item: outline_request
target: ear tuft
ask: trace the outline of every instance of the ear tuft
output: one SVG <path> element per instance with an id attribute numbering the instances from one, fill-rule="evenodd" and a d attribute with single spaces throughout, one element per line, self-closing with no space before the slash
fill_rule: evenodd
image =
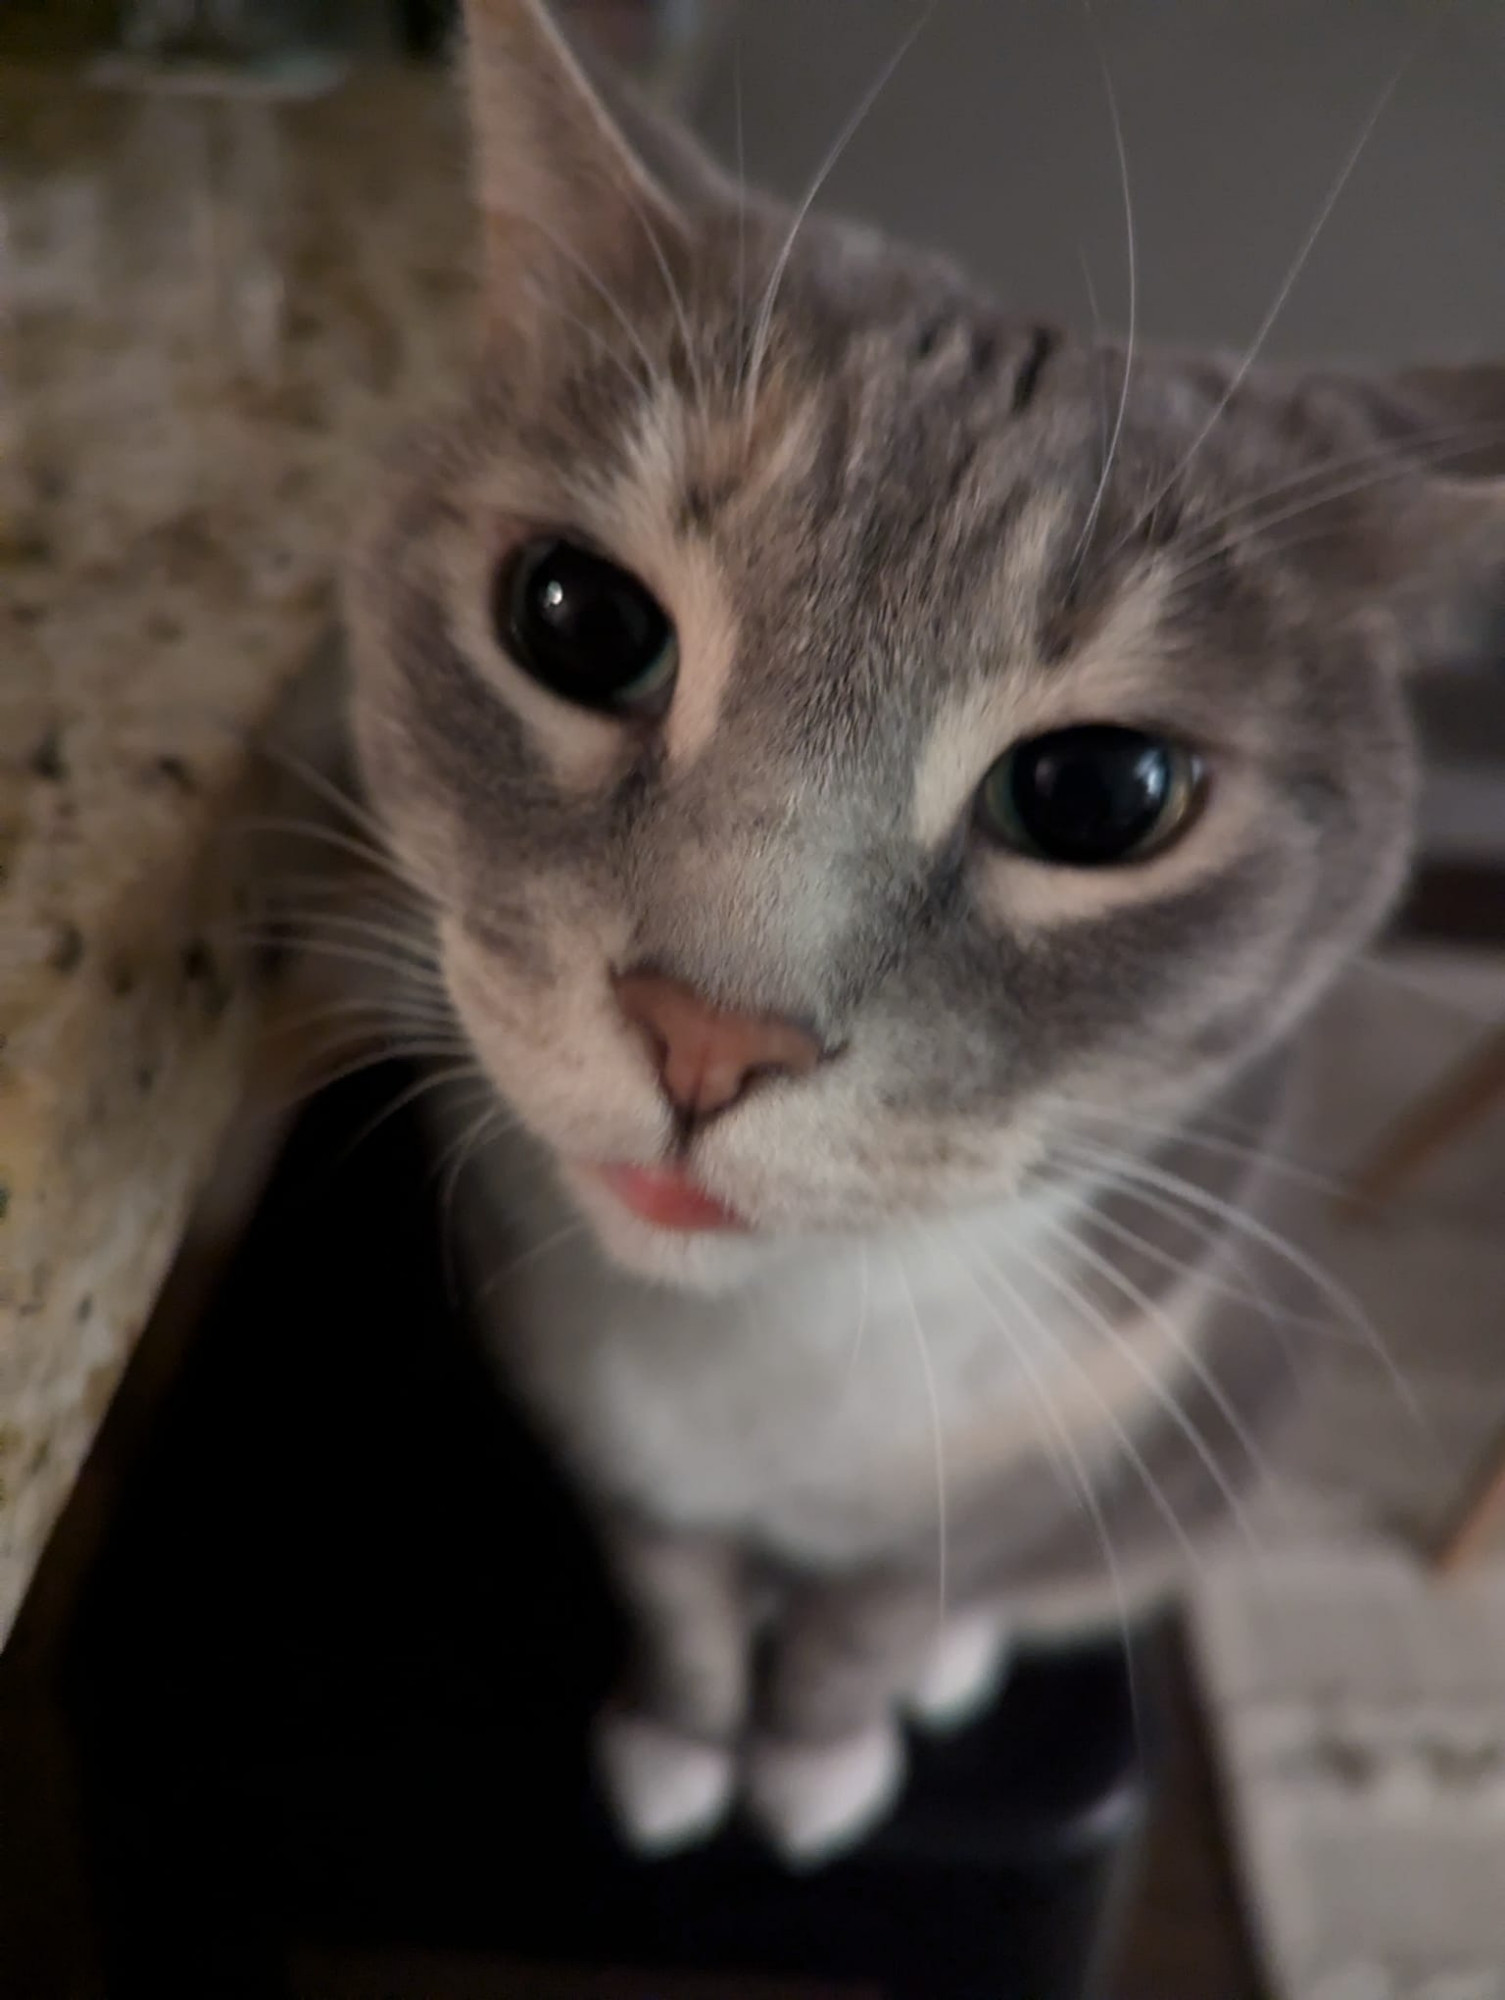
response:
<path id="1" fill-rule="evenodd" d="M 1370 596 L 1389 601 L 1404 615 L 1419 659 L 1428 665 L 1484 659 L 1499 647 L 1505 614 L 1505 364 L 1415 368 L 1385 379 L 1322 372 L 1303 378 L 1294 407 L 1317 416 L 1326 435 L 1335 409 L 1347 414 L 1352 432 L 1369 441 L 1373 455 L 1339 464 L 1327 498 L 1328 509 L 1346 523 L 1340 542 L 1357 561 L 1352 574 Z"/>

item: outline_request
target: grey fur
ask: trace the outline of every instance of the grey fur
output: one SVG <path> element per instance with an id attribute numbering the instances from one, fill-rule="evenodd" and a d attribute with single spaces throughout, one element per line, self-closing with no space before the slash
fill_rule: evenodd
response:
<path id="1" fill-rule="evenodd" d="M 654 1156 L 673 1138 L 638 1049 L 610 1012 L 610 971 L 647 964 L 727 1006 L 807 1021 L 835 1057 L 805 1082 L 770 1085 L 694 1139 L 693 1165 L 765 1228 L 752 1262 L 707 1281 L 706 1270 L 619 1272 L 593 1247 L 538 1258 L 499 1316 L 495 1347 L 597 1504 L 645 1633 L 633 1708 L 695 1742 L 851 1737 L 883 1724 L 916 1670 L 934 1612 L 935 1528 L 924 1508 L 857 1558 L 835 1562 L 769 1499 L 728 1522 L 681 1506 L 667 1460 L 661 1490 L 603 1371 L 630 1366 L 672 1417 L 695 1324 L 707 1342 L 785 1253 L 816 1256 L 980 1210 L 1002 1218 L 1041 1190 L 1086 1234 L 1113 1203 L 1071 1150 L 1106 1115 L 1119 1151 L 1235 1202 L 1256 1191 L 1211 1185 L 1206 1154 L 1165 1137 L 1246 1074 L 1375 932 L 1403 878 L 1414 780 L 1401 677 L 1457 639 L 1505 566 L 1505 370 L 1431 371 L 1393 384 L 1242 369 L 1228 357 L 1135 356 L 1116 450 L 1105 467 L 1103 411 L 1124 385 L 1126 355 L 1003 314 L 949 267 L 836 220 L 809 219 L 769 294 L 788 228 L 633 105 L 626 119 L 670 181 L 638 169 L 530 0 L 473 0 L 471 74 L 488 274 L 487 343 L 467 406 L 400 454 L 350 570 L 356 728 L 368 790 L 404 871 L 430 901 L 456 1011 L 531 1137 L 490 1175 L 470 1233 L 485 1258 L 504 1232 L 497 1190 L 551 1184 L 559 1157 Z M 671 603 L 700 576 L 733 639 L 709 729 L 678 759 L 660 732 L 537 714 L 485 629 L 481 590 L 509 541 L 540 527 L 594 534 L 625 562 L 645 531 L 671 572 L 656 585 Z M 926 748 L 961 702 L 1076 720 L 1152 721 L 1200 745 L 1212 772 L 1208 808 L 1167 857 L 1082 885 L 985 850 L 960 790 L 938 833 L 915 825 Z M 1141 1457 L 1098 1464 L 1098 1505 L 1145 1576 L 1173 1544 L 1144 1472 L 1193 1526 L 1218 1513 L 1251 1469 L 1228 1412 L 1263 1426 L 1287 1382 L 1262 1321 L 1198 1309 L 1157 1397 L 1124 1402 Z M 959 1497 L 949 1528 L 953 1601 L 1019 1607 L 1096 1563 L 1095 1523 L 1039 1449 L 1009 1449 Z M 1083 1252 L 1051 1251 L 1063 1297 L 1096 1290 L 1095 1320 L 1058 1333 L 1062 1358 L 1088 1371 L 1112 1352 L 1112 1330 L 1162 1308 L 1167 1258 L 1214 1280 L 1228 1246 L 1147 1218 L 1142 1206 L 1101 1249 L 1120 1259 L 1126 1228 L 1162 1242 L 1115 1286 Z M 750 1674 L 757 1591 L 773 1591 L 783 1634 L 765 1682 Z M 669 489 L 635 497 L 625 485 L 666 436 Z M 795 1386 L 805 1334 L 785 1326 Z"/>

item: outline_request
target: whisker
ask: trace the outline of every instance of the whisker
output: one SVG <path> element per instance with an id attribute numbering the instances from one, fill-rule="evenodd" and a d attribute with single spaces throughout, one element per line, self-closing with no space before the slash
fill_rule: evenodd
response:
<path id="1" fill-rule="evenodd" d="M 335 939 L 319 939 L 275 929 L 265 929 L 230 924 L 210 926 L 207 934 L 212 938 L 229 939 L 249 947 L 282 948 L 384 971 L 398 981 L 410 980 L 426 991 L 441 992 L 442 988 L 437 967 L 424 966 L 411 957 L 398 958 Z"/>
<path id="2" fill-rule="evenodd" d="M 1116 150 L 1125 221 L 1128 279 L 1128 328 L 1121 389 L 1102 470 L 1071 559 L 1070 568 L 1076 570 L 1084 557 L 1097 524 L 1122 435 L 1129 399 L 1137 340 L 1138 306 L 1137 242 L 1131 184 L 1123 129 L 1118 101 L 1106 55 L 1089 0 L 1084 0 L 1084 10 L 1093 29 L 1098 62 L 1101 69 Z"/>
<path id="3" fill-rule="evenodd" d="M 1406 1410 L 1430 1444 L 1440 1452 L 1442 1443 L 1376 1328 L 1355 1297 L 1311 1257 L 1251 1215 L 1210 1195 L 1193 1183 L 1124 1156 L 1087 1146 L 1085 1156 L 1122 1174 L 1127 1179 L 1159 1190 L 1210 1213 L 1222 1216 L 1229 1225 L 1264 1246 L 1302 1276 L 1340 1312 L 1349 1325 L 1355 1328 L 1387 1373 Z"/>
<path id="4" fill-rule="evenodd" d="M 817 170 L 792 219 L 775 260 L 755 323 L 749 356 L 744 412 L 746 427 L 751 430 L 777 297 L 799 234 L 822 188 L 933 16 L 940 0 L 931 0 L 922 15 L 902 39 L 839 132 Z"/>
<path id="5" fill-rule="evenodd" d="M 703 417 L 708 414 L 709 406 L 706 387 L 683 293 L 675 278 L 661 239 L 638 193 L 624 180 L 624 190 L 647 238 L 677 321 L 687 366 L 690 370 L 698 407 Z"/>
<path id="6" fill-rule="evenodd" d="M 1139 1313 L 1151 1319 L 1168 1338 L 1179 1361 L 1205 1391 L 1255 1473 L 1268 1482 L 1272 1473 L 1265 1453 L 1196 1344 L 1177 1328 L 1165 1308 L 1126 1277 L 1110 1258 L 1097 1251 L 1068 1226 L 1042 1216 L 1039 1225 L 1108 1283 Z M 1235 1491 L 1204 1438 L 1193 1446 L 1219 1485 L 1219 1492 L 1231 1504 Z M 1147 1383 L 1160 1380 L 1153 1368 L 1140 1362 L 1131 1339 L 1115 1330 L 1115 1345 Z M 1181 1412 L 1174 1420 L 1191 1442 L 1202 1435 L 1170 1395 L 1166 1403 Z M 1241 1533 L 1259 1555 L 1241 1503 L 1232 1509 Z"/>
<path id="7" fill-rule="evenodd" d="M 1094 1166 L 1089 1169 L 1102 1177 L 1104 1185 L 1120 1192 L 1136 1206 L 1171 1221 L 1181 1228 L 1194 1227 L 1190 1217 L 1200 1217 L 1205 1225 L 1198 1236 L 1203 1246 L 1211 1246 L 1228 1226 L 1230 1214 L 1236 1216 L 1243 1213 L 1229 1204 L 1211 1203 L 1213 1220 L 1202 1208 L 1190 1208 L 1184 1199 L 1177 1200 L 1145 1189 L 1127 1178 L 1120 1169 Z M 1350 1344 L 1366 1345 L 1346 1324 L 1335 1324 L 1331 1316 L 1315 1317 L 1274 1309 L 1273 1318 L 1303 1331 Z M 1094 1225 L 1106 1226 L 1109 1219 L 1094 1215 Z M 1237 1238 L 1228 1240 L 1229 1253 L 1237 1252 Z"/>
<path id="8" fill-rule="evenodd" d="M 1235 1247 L 1219 1239 L 1219 1230 L 1205 1218 L 1188 1218 L 1166 1203 L 1161 1212 L 1176 1218 L 1179 1224 L 1195 1235 L 1198 1245 L 1204 1250 L 1216 1244 L 1218 1253 L 1236 1263 L 1250 1285 L 1246 1290 L 1220 1276 L 1214 1259 L 1204 1264 L 1179 1257 L 1113 1217 L 1093 1210 L 1083 1226 L 1106 1235 L 1182 1279 L 1199 1278 L 1215 1291 L 1233 1302 L 1254 1308 L 1273 1324 L 1279 1323 L 1283 1335 L 1290 1327 L 1318 1333 L 1329 1330 L 1326 1322 L 1277 1308 L 1264 1290 L 1255 1282 Z"/>
<path id="9" fill-rule="evenodd" d="M 545 1255 L 562 1244 L 588 1232 L 588 1224 L 578 1216 L 553 1233 L 533 1244 L 490 1276 L 477 1296 L 481 1299 L 488 1298 L 501 1285 L 530 1263 Z"/>
<path id="10" fill-rule="evenodd" d="M 948 1503 L 944 1433 L 934 1370 L 917 1303 L 902 1257 L 896 1257 L 895 1270 L 907 1302 L 924 1379 L 932 1436 L 936 1489 L 937 1523 L 937 1561 L 938 1631 L 945 1627 L 948 1601 Z"/>
<path id="11" fill-rule="evenodd" d="M 854 1337 L 846 1359 L 838 1406 L 842 1410 L 848 1405 L 865 1339 L 870 1302 L 871 1282 L 871 1258 L 866 1242 L 859 1240 L 858 1247 L 861 1256 L 859 1303 Z"/>
<path id="12" fill-rule="evenodd" d="M 364 804 L 305 758 L 270 738 L 262 738 L 255 743 L 258 752 L 274 763 L 286 774 L 298 779 L 340 814 L 348 823 L 375 843 L 378 850 L 387 855 L 386 830 L 376 815 Z"/>
<path id="13" fill-rule="evenodd" d="M 310 909 L 280 903 L 266 913 L 273 923 L 263 922 L 260 928 L 276 931 L 291 948 L 311 939 L 315 925 L 336 934 L 337 940 L 346 937 L 388 943 L 399 948 L 403 956 L 438 970 L 431 937 L 425 937 L 416 925 L 406 926 L 325 908 Z"/>
<path id="14" fill-rule="evenodd" d="M 478 1066 L 473 1053 L 467 1061 L 453 1063 L 432 1071 L 404 1089 L 380 1113 L 365 1123 L 340 1154 L 340 1164 L 345 1163 L 353 1153 L 390 1119 L 434 1091 L 475 1077 Z"/>
<path id="15" fill-rule="evenodd" d="M 1497 1017 L 1498 1003 L 1488 1004 L 1460 1000 L 1456 995 L 1439 992 L 1424 976 L 1412 969 L 1403 968 L 1366 954 L 1353 961 L 1349 969 L 1390 983 L 1397 989 L 1435 1006 L 1462 1021 L 1482 1027 L 1490 1025 Z"/>
<path id="16" fill-rule="evenodd" d="M 1121 1355 L 1170 1421 L 1188 1443 L 1211 1478 L 1232 1519 L 1257 1560 L 1262 1554 L 1240 1497 L 1208 1441 L 1156 1369 L 1139 1354 L 1134 1345 L 1087 1293 L 1064 1276 L 1044 1257 L 1037 1258 L 1015 1240 L 1015 1250 L 1081 1311 L 1117 1354 Z M 1190 1352 L 1167 1316 L 1124 1280 L 1119 1288 L 1143 1309 L 1150 1311 L 1170 1337 L 1179 1359 L 1197 1375 L 1257 1469 L 1264 1465 L 1257 1446 L 1224 1393 L 1199 1358 Z M 1121 1283 L 1116 1267 L 1057 1225 L 1041 1218 L 1041 1226 L 1071 1247 L 1112 1283 Z"/>
<path id="17" fill-rule="evenodd" d="M 1043 1420 L 1060 1456 L 1052 1454 L 1058 1473 L 1064 1467 L 1088 1515 L 1102 1550 L 1105 1570 L 1118 1614 L 1137 1740 L 1142 1736 L 1142 1716 L 1135 1668 L 1128 1594 L 1122 1564 L 1114 1547 L 1094 1481 L 1064 1419 L 1056 1409 L 1023 1340 L 1017 1339 L 995 1301 L 991 1300 L 965 1258 L 959 1266 L 975 1290 L 1021 1369 L 1037 1426 Z M 1025 1297 L 990 1260 L 986 1260 L 995 1279 L 1012 1298 L 1014 1306 L 1029 1327 L 1059 1355 L 1072 1359 Z M 1121 1438 L 1158 1506 L 1164 1498 L 1132 1440 Z"/>
<path id="18" fill-rule="evenodd" d="M 1335 454 L 1302 467 L 1253 492 L 1243 493 L 1224 511 L 1195 527 L 1196 539 L 1208 539 L 1228 529 L 1257 522 L 1265 509 L 1320 481 L 1345 480 L 1349 474 L 1375 471 L 1378 480 L 1412 474 L 1421 466 L 1445 465 L 1451 457 L 1469 455 L 1494 441 L 1505 440 L 1505 421 L 1470 421 L 1426 428 L 1405 439 L 1370 440 L 1360 449 Z M 1320 500 L 1345 497 L 1348 492 L 1366 490 L 1363 483 L 1350 488 L 1341 483 L 1319 496 Z"/>
<path id="19" fill-rule="evenodd" d="M 315 821 L 273 816 L 254 816 L 233 821 L 228 831 L 306 839 L 332 847 L 372 866 L 385 879 L 417 898 L 418 893 L 401 874 L 392 855 L 350 834 Z"/>
<path id="20" fill-rule="evenodd" d="M 650 352 L 640 332 L 622 302 L 598 274 L 559 233 L 535 214 L 514 205 L 494 206 L 488 212 L 494 217 L 500 216 L 542 235 L 557 255 L 561 256 L 592 288 L 612 313 L 644 364 L 648 386 L 662 383 L 663 371 Z"/>
<path id="21" fill-rule="evenodd" d="M 1078 255 L 1093 328 L 1093 357 L 1101 356 L 1105 347 L 1105 332 L 1098 298 L 1084 246 L 1078 244 Z M 1098 409 L 1099 449 L 1105 460 L 1109 453 L 1109 438 L 1113 425 L 1108 406 L 1106 367 L 1093 370 L 1097 380 L 1096 398 Z"/>
<path id="22" fill-rule="evenodd" d="M 1101 1414 L 1107 1427 L 1190 1563 L 1200 1572 L 1203 1559 L 1161 1488 L 1135 1440 L 1095 1384 L 1089 1372 L 1061 1338 L 1051 1332 L 1042 1315 L 1038 1314 L 997 1263 L 983 1252 L 983 1266 L 994 1281 L 1005 1288 L 1018 1311 L 1025 1316 L 1037 1333 L 1049 1342 L 1057 1360 L 1070 1368 Z M 1083 1311 L 1086 1303 L 1070 1285 L 1045 1262 L 1031 1257 L 1011 1234 L 1007 1241 L 1010 1252 L 1021 1257 L 1036 1275 L 1045 1279 L 1069 1305 Z M 1074 1461 L 1081 1463 L 1075 1447 L 1071 1446 Z M 1088 1481 L 1088 1489 L 1095 1494 L 1096 1488 Z M 982 1288 L 974 1276 L 973 1281 L 981 1293 Z M 1018 1343 L 1013 1351 L 1021 1356 Z"/>
<path id="23" fill-rule="evenodd" d="M 453 1024 L 453 1014 L 436 1006 L 430 1009 L 391 1003 L 373 995 L 344 997 L 294 1015 L 276 1013 L 262 1024 L 260 1031 L 269 1036 L 303 1033 L 322 1022 L 343 1019 L 366 1022 L 371 1033 L 382 1033 L 403 1026 L 435 1031 Z"/>
<path id="24" fill-rule="evenodd" d="M 453 1305 L 460 1296 L 455 1254 L 454 1207 L 463 1174 L 495 1136 L 515 1127 L 518 1120 L 496 1096 L 490 1077 L 480 1076 L 471 1095 L 482 1094 L 488 1100 L 463 1130 L 458 1140 L 446 1147 L 434 1166 L 434 1176 L 439 1179 L 439 1221 L 446 1296 Z"/>
<path id="25" fill-rule="evenodd" d="M 1388 80 L 1352 143 L 1263 319 L 1213 409 L 1148 505 L 1141 511 L 1136 527 L 1151 516 L 1211 434 L 1256 362 L 1384 114 L 1423 46 L 1425 38 L 1410 51 Z M 1115 554 L 1129 538 L 1128 532 L 1115 544 Z"/>
<path id="26" fill-rule="evenodd" d="M 1196 1124 L 1156 1123 L 1139 1115 L 1117 1114 L 1105 1108 L 1067 1100 L 1057 1100 L 1074 1115 L 1143 1137 L 1162 1137 L 1212 1155 L 1271 1170 L 1298 1185 L 1329 1196 L 1342 1192 L 1338 1180 L 1305 1164 L 1290 1160 L 1262 1146 L 1242 1144 L 1239 1140 L 1200 1129 Z"/>
<path id="27" fill-rule="evenodd" d="M 1393 449 L 1388 456 L 1375 451 L 1349 462 L 1352 470 L 1368 472 L 1366 477 L 1344 477 L 1305 494 L 1298 503 L 1269 515 L 1225 515 L 1224 525 L 1230 524 L 1245 536 L 1262 536 L 1320 509 L 1375 490 L 1390 482 L 1413 476 L 1419 468 L 1452 455 L 1452 446 L 1445 451 L 1437 447 L 1414 447 L 1403 453 Z M 1222 548 L 1216 545 L 1195 560 L 1181 564 L 1172 582 L 1172 594 L 1184 592 L 1222 561 Z M 1322 474 L 1322 467 L 1289 483 L 1290 489 Z M 1301 546 L 1299 541 L 1287 536 L 1279 544 L 1287 553 Z M 1473 426 L 1468 435 L 1477 442 L 1481 427 Z M 1219 532 L 1217 524 L 1205 531 L 1207 539 Z"/>
<path id="28" fill-rule="evenodd" d="M 568 324 L 592 343 L 599 351 L 602 358 L 616 367 L 628 388 L 637 395 L 652 387 L 652 378 L 645 380 L 643 374 L 621 350 L 618 346 L 604 336 L 598 327 L 594 326 L 582 316 L 563 307 L 556 301 L 550 305 L 550 317 Z"/>
<path id="29" fill-rule="evenodd" d="M 733 75 L 735 134 L 735 150 L 738 192 L 738 243 L 737 326 L 739 331 L 747 324 L 747 231 L 748 197 L 744 127 L 743 48 L 741 24 L 736 28 L 733 55 Z M 748 358 L 744 357 L 744 373 Z"/>

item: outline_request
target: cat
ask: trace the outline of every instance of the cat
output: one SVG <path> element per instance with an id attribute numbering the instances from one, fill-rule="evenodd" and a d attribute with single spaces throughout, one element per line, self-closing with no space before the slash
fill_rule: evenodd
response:
<path id="1" fill-rule="evenodd" d="M 1249 1262 L 1277 1244 L 1262 1153 L 1281 1115 L 1289 1033 L 1383 923 L 1407 869 L 1415 775 L 1403 677 L 1462 645 L 1505 564 L 1505 368 L 1427 369 L 1389 381 L 1091 344 L 1001 310 L 942 259 L 742 190 L 682 131 L 578 56 L 536 0 L 469 0 L 464 51 L 482 244 L 481 351 L 466 404 L 394 455 L 348 568 L 352 738 L 369 811 L 427 914 L 439 993 L 486 1078 L 492 1112 L 463 1224 L 494 1358 L 588 1501 L 638 1635 L 632 1675 L 599 1727 L 600 1769 L 626 1836 L 653 1853 L 705 1838 L 737 1805 L 792 1864 L 819 1861 L 862 1837 L 902 1788 L 905 1716 L 953 1727 L 988 1701 L 1021 1629 L 1127 1615 L 1173 1585 L 1189 1536 L 1227 1532 L 1291 1383 Z"/>

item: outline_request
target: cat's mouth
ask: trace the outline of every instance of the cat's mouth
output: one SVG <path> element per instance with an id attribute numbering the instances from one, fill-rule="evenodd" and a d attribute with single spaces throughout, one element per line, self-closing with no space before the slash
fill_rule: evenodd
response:
<path id="1" fill-rule="evenodd" d="M 586 1176 L 638 1219 L 660 1229 L 690 1233 L 723 1232 L 745 1233 L 750 1226 L 745 1219 L 707 1192 L 683 1168 L 672 1166 L 646 1167 L 608 1162 L 584 1167 Z"/>

